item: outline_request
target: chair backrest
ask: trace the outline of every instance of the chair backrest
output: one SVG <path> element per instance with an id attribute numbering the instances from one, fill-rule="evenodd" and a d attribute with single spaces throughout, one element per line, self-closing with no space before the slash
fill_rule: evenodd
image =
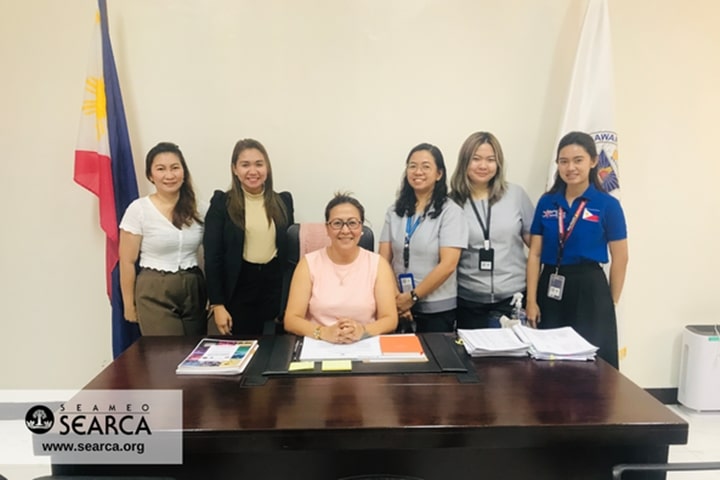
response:
<path id="1" fill-rule="evenodd" d="M 288 260 L 294 271 L 294 267 L 305 254 L 330 245 L 330 238 L 326 235 L 325 223 L 307 223 L 297 224 L 289 225 L 287 232 L 288 250 Z"/>
<path id="2" fill-rule="evenodd" d="M 298 224 L 297 223 L 289 226 L 287 230 L 288 254 L 288 261 L 283 274 L 283 284 L 281 300 L 280 319 L 282 320 L 287 302 L 291 280 L 296 266 L 303 255 L 323 247 L 330 245 L 330 240 L 326 232 L 324 223 L 306 223 Z M 370 227 L 363 225 L 362 235 L 359 241 L 359 246 L 370 251 L 374 251 L 374 234 Z"/>
<path id="3" fill-rule="evenodd" d="M 293 271 L 302 256 L 313 251 L 330 245 L 330 240 L 327 236 L 324 223 L 306 223 L 298 224 L 296 223 L 289 226 L 287 230 L 288 252 L 288 268 Z M 363 225 L 362 235 L 359 241 L 359 246 L 370 251 L 374 251 L 374 234 L 371 228 L 366 225 Z"/>

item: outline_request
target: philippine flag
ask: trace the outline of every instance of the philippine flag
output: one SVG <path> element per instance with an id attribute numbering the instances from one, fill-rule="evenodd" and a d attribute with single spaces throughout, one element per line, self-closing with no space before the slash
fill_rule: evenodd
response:
<path id="1" fill-rule="evenodd" d="M 95 19 L 95 30 L 85 85 L 78 139 L 75 154 L 74 181 L 98 196 L 100 225 L 106 236 L 106 273 L 107 291 L 111 301 L 112 311 L 113 353 L 115 357 L 124 351 L 139 335 L 137 324 L 126 322 L 124 318 L 119 283 L 118 253 L 119 241 L 118 222 L 131 202 L 138 197 L 137 183 L 118 78 L 110 41 L 105 0 L 98 0 L 99 11 Z"/>
<path id="2" fill-rule="evenodd" d="M 584 220 L 597 223 L 598 221 L 599 223 L 599 216 L 597 213 L 593 213 L 593 211 L 587 208 L 585 208 L 582 215 L 583 220 Z"/>

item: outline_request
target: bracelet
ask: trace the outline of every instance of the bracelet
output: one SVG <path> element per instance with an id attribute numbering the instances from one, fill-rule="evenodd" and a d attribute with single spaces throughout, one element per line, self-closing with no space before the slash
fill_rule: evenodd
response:
<path id="1" fill-rule="evenodd" d="M 320 326 L 316 326 L 313 332 L 313 338 L 317 340 L 320 340 L 321 338 L 321 328 Z"/>

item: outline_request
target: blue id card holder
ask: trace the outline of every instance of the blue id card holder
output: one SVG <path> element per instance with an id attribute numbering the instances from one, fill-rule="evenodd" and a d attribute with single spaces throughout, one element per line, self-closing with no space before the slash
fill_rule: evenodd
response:
<path id="1" fill-rule="evenodd" d="M 409 292 L 415 288 L 414 275 L 411 273 L 398 274 L 398 280 L 399 288 L 401 293 L 405 293 Z"/>

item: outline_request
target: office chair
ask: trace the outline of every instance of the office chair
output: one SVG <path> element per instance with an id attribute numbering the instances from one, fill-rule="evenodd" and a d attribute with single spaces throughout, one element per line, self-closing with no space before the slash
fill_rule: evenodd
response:
<path id="1" fill-rule="evenodd" d="M 307 223 L 297 224 L 289 225 L 287 232 L 288 250 L 288 262 L 292 267 L 293 270 L 303 255 L 330 245 L 330 239 L 327 237 L 325 223 Z M 372 230 L 367 225 L 363 225 L 362 235 L 359 241 L 359 246 L 370 251 L 374 251 L 374 235 Z"/>
<path id="2" fill-rule="evenodd" d="M 295 269 L 302 256 L 308 253 L 330 245 L 330 239 L 327 237 L 325 223 L 296 223 L 288 227 L 287 231 L 288 253 L 288 259 L 283 276 L 283 284 L 281 300 L 279 333 L 283 333 L 282 326 L 282 320 L 287 302 L 291 280 Z M 374 235 L 372 229 L 366 225 L 363 225 L 362 234 L 359 241 L 359 246 L 370 251 L 374 251 Z"/>
<path id="3" fill-rule="evenodd" d="M 630 471 L 657 472 L 686 471 L 720 470 L 720 462 L 688 462 L 684 463 L 678 462 L 676 463 L 644 464 L 620 464 L 613 467 L 613 480 L 621 480 L 623 472 Z"/>

